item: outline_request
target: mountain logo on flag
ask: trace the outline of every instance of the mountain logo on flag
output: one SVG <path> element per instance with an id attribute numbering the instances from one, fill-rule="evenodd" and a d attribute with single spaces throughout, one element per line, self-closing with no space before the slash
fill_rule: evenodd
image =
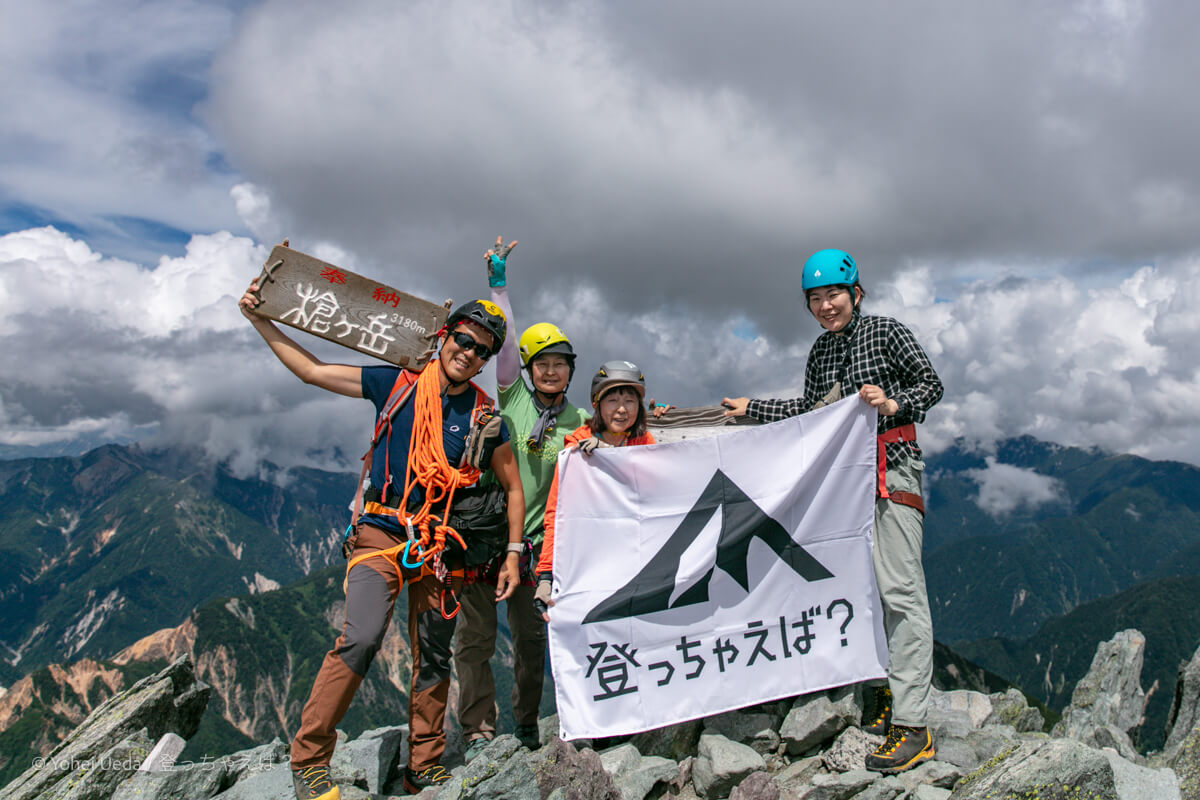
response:
<path id="1" fill-rule="evenodd" d="M 590 611 L 583 619 L 584 624 L 638 616 L 708 602 L 710 580 L 718 567 L 734 579 L 746 591 L 750 591 L 747 563 L 750 541 L 758 537 L 802 578 L 811 582 L 835 577 L 831 572 L 791 538 L 787 530 L 767 514 L 721 471 L 717 470 L 698 499 L 663 546 L 636 576 Z M 676 587 L 677 573 L 681 557 L 719 509 L 722 514 L 715 564 L 703 577 L 687 589 L 672 603 L 671 596 Z"/>

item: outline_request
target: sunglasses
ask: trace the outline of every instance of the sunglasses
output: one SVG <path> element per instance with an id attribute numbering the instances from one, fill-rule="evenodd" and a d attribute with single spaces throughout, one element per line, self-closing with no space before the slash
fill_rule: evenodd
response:
<path id="1" fill-rule="evenodd" d="M 489 359 L 492 354 L 491 346 L 477 341 L 467 333 L 459 331 L 453 333 L 451 337 L 454 342 L 459 348 L 469 352 L 473 350 L 475 354 L 480 360 L 485 361 Z"/>

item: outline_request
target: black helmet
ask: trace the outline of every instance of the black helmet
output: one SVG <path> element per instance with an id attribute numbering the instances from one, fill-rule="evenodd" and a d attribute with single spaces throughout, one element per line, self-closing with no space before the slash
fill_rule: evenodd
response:
<path id="1" fill-rule="evenodd" d="M 447 318 L 444 331 L 452 331 L 461 322 L 468 321 L 479 325 L 492 335 L 493 339 L 492 354 L 497 354 L 500 350 L 506 336 L 507 326 L 506 318 L 499 306 L 487 300 L 479 299 L 465 303 L 453 310 Z"/>
<path id="2" fill-rule="evenodd" d="M 619 386 L 628 386 L 634 389 L 643 401 L 645 397 L 645 380 L 642 371 L 633 363 L 620 360 L 612 360 L 604 363 L 592 379 L 590 396 L 593 407 L 597 407 L 601 396 L 610 389 Z"/>

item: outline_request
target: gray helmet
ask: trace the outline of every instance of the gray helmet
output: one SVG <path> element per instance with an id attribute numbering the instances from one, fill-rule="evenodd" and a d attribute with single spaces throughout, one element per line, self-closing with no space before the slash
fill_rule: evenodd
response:
<path id="1" fill-rule="evenodd" d="M 633 363 L 620 360 L 614 360 L 603 363 L 592 379 L 590 395 L 593 407 L 598 407 L 599 400 L 608 390 L 620 386 L 628 386 L 634 389 L 642 401 L 645 397 L 645 380 L 642 371 Z"/>

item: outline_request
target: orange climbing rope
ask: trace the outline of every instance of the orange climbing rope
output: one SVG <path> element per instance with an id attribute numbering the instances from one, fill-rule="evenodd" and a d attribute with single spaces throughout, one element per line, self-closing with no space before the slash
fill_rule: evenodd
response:
<path id="1" fill-rule="evenodd" d="M 476 483 L 482 471 L 469 465 L 458 468 L 451 466 L 446 458 L 442 439 L 443 421 L 438 361 L 434 359 L 419 375 L 414 392 L 414 421 L 410 438 L 404 494 L 394 511 L 398 521 L 408 528 L 412 541 L 384 550 L 363 554 L 352 559 L 348 565 L 347 571 L 366 558 L 382 556 L 398 567 L 397 558 L 403 551 L 406 565 L 418 563 L 427 570 L 432 561 L 435 566 L 441 566 L 437 558 L 445 548 L 448 536 L 465 549 L 465 542 L 458 532 L 446 523 L 455 490 Z M 418 483 L 425 491 L 422 506 L 411 514 L 406 511 L 409 494 Z M 433 514 L 431 508 L 444 500 L 443 518 Z"/>

